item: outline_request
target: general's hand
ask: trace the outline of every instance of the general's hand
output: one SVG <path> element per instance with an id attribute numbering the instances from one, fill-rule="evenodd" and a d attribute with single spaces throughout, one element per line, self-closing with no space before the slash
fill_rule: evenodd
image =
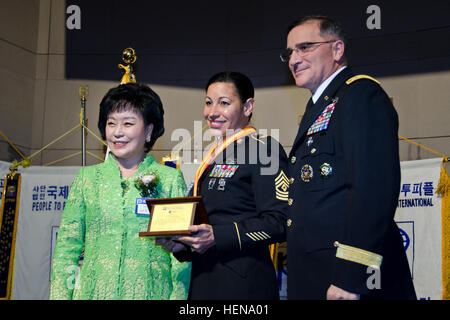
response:
<path id="1" fill-rule="evenodd" d="M 178 241 L 180 241 L 192 247 L 193 250 L 201 254 L 205 252 L 210 248 L 215 245 L 215 240 L 213 230 L 211 225 L 207 224 L 203 224 L 199 225 L 193 225 L 189 227 L 189 231 L 194 234 L 190 236 L 184 236 L 178 237 Z"/>
<path id="2" fill-rule="evenodd" d="M 177 242 L 177 237 L 173 237 L 171 238 L 156 238 L 155 243 L 157 246 L 161 246 L 164 249 L 169 252 L 178 252 L 186 249 L 185 245 L 179 242 Z"/>
<path id="3" fill-rule="evenodd" d="M 326 295 L 327 300 L 358 300 L 360 299 L 360 295 L 346 291 L 340 288 L 333 285 L 330 285 L 330 286 L 327 291 L 327 297 Z"/>

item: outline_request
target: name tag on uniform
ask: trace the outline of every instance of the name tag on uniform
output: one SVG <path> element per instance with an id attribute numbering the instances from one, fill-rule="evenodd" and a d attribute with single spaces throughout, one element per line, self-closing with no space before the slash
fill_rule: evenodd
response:
<path id="1" fill-rule="evenodd" d="M 138 197 L 140 198 L 136 198 L 135 213 L 138 216 L 149 216 L 150 214 L 145 200 L 149 198 L 144 198 Z"/>
<path id="2" fill-rule="evenodd" d="M 211 177 L 222 178 L 231 178 L 235 173 L 239 166 L 240 165 L 222 165 L 216 164 L 212 170 L 209 176 Z"/>

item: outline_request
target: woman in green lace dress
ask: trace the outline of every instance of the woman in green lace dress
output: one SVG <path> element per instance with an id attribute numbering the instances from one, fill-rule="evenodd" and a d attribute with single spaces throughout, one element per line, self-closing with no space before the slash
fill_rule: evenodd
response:
<path id="1" fill-rule="evenodd" d="M 132 83 L 119 86 L 110 90 L 101 101 L 98 127 L 111 152 L 106 161 L 100 164 L 82 168 L 73 182 L 61 221 L 54 253 L 51 282 L 50 299 L 185 299 L 189 288 L 190 272 L 190 263 L 179 263 L 175 258 L 160 247 L 155 246 L 154 237 L 139 237 L 139 231 L 145 231 L 148 224 L 149 216 L 136 213 L 136 199 L 142 197 L 163 198 L 184 196 L 186 187 L 180 171 L 157 163 L 152 156 L 147 154 L 155 142 L 164 132 L 162 104 L 157 94 L 145 85 Z M 84 258 L 79 269 L 78 265 L 84 248 Z M 149 188 L 143 188 L 139 181 L 144 181 Z"/>

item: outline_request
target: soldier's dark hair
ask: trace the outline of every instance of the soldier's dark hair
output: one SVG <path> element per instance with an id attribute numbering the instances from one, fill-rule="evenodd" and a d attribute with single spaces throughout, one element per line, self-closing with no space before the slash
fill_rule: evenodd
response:
<path id="1" fill-rule="evenodd" d="M 153 129 L 150 141 L 145 143 L 144 149 L 146 153 L 149 152 L 158 138 L 164 134 L 164 121 L 163 117 L 164 113 L 163 106 L 159 96 L 149 87 L 147 85 L 138 83 L 127 83 L 110 89 L 103 98 L 100 104 L 98 127 L 103 139 L 106 140 L 106 124 L 108 116 L 112 112 L 128 110 L 138 112 L 143 116 L 145 127 L 153 123 Z"/>
<path id="2" fill-rule="evenodd" d="M 242 103 L 246 103 L 249 98 L 254 98 L 254 87 L 251 80 L 245 75 L 239 72 L 229 71 L 224 71 L 216 74 L 211 77 L 208 81 L 205 87 L 205 91 L 207 91 L 210 85 L 214 83 L 220 82 L 224 82 L 233 83 L 236 89 Z M 250 121 L 252 115 L 251 113 L 248 120 Z"/>
<path id="3" fill-rule="evenodd" d="M 307 22 L 313 20 L 319 20 L 320 32 L 321 36 L 329 35 L 333 35 L 335 38 L 343 41 L 346 46 L 347 44 L 346 36 L 340 23 L 337 21 L 327 16 L 323 15 L 310 15 L 299 18 L 299 19 L 294 21 L 288 26 L 286 36 L 294 28 Z"/>

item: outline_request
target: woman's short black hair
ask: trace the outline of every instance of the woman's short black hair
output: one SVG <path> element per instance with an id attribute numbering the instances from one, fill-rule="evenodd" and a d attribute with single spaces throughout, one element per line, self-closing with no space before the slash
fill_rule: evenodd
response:
<path id="1" fill-rule="evenodd" d="M 251 80 L 245 75 L 239 72 L 229 71 L 224 71 L 216 74 L 211 77 L 206 84 L 205 91 L 207 91 L 210 85 L 214 83 L 220 82 L 224 82 L 233 83 L 237 91 L 239 96 L 242 103 L 244 103 L 250 98 L 254 98 L 254 87 Z M 251 113 L 248 120 L 250 121 L 252 115 Z"/>
<path id="2" fill-rule="evenodd" d="M 163 106 L 159 96 L 151 88 L 144 84 L 138 83 L 127 83 L 110 89 L 103 98 L 100 104 L 98 127 L 103 139 L 106 140 L 106 135 L 105 131 L 107 119 L 111 112 L 127 110 L 131 110 L 139 113 L 143 116 L 145 127 L 153 123 L 153 129 L 150 141 L 145 143 L 145 153 L 149 152 L 158 138 L 164 134 L 164 121 L 163 117 L 164 113 Z"/>

